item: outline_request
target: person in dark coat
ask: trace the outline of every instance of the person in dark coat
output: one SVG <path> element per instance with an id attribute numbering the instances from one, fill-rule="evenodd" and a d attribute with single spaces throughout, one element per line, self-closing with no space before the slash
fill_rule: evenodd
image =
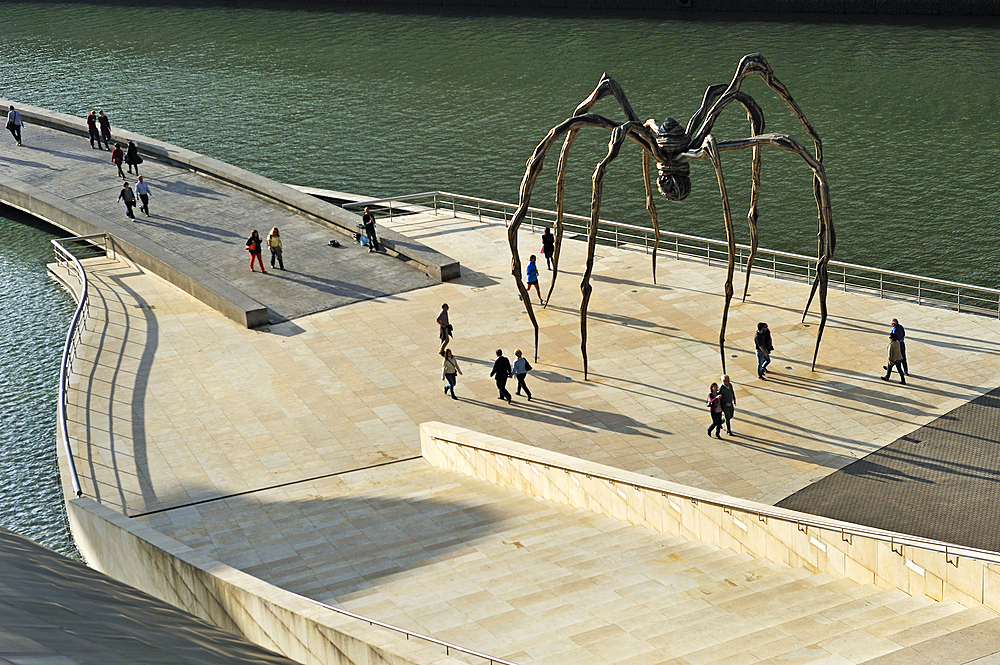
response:
<path id="1" fill-rule="evenodd" d="M 716 438 L 721 438 L 721 430 L 723 423 L 723 414 L 718 384 L 712 383 L 710 387 L 710 391 L 707 404 L 712 419 L 712 423 L 707 430 L 709 436 L 711 437 L 714 428 Z"/>
<path id="2" fill-rule="evenodd" d="M 92 148 L 95 148 L 95 140 L 97 144 L 96 147 L 101 150 L 101 136 L 98 128 L 96 111 L 92 110 L 86 119 L 90 141 Z"/>
<path id="3" fill-rule="evenodd" d="M 128 170 L 129 174 L 133 174 L 133 166 L 135 170 L 135 175 L 139 175 L 138 165 L 144 162 L 138 153 L 136 144 L 130 140 L 124 158 L 125 163 L 128 165 Z"/>
<path id="4" fill-rule="evenodd" d="M 123 187 L 117 200 L 123 202 L 126 208 L 126 216 L 133 221 L 135 221 L 135 217 L 133 212 L 133 208 L 136 203 L 136 199 L 134 193 L 129 184 L 128 181 L 123 181 Z"/>
<path id="5" fill-rule="evenodd" d="M 119 143 L 116 143 L 116 148 L 112 151 L 111 162 L 116 165 L 119 177 L 125 180 L 125 175 L 121 167 L 124 160 L 124 154 Z"/>
<path id="6" fill-rule="evenodd" d="M 725 419 L 726 428 L 729 435 L 733 434 L 731 426 L 731 422 L 734 416 L 736 400 L 735 393 L 735 388 L 730 379 L 729 375 L 721 375 L 722 384 L 719 387 L 720 402 Z"/>
<path id="7" fill-rule="evenodd" d="M 246 242 L 246 248 L 251 256 L 250 266 L 252 271 L 254 271 L 254 261 L 256 260 L 259 264 L 261 268 L 261 272 L 266 274 L 262 260 L 262 251 L 261 247 L 262 243 L 261 239 L 257 230 L 255 228 Z"/>
<path id="8" fill-rule="evenodd" d="M 376 232 L 376 225 L 374 216 L 371 212 L 370 208 L 366 206 L 362 220 L 365 232 L 369 242 L 369 252 L 374 252 L 381 251 Z"/>
<path id="9" fill-rule="evenodd" d="M 543 234 L 541 252 L 546 260 L 548 269 L 552 271 L 552 263 L 554 251 L 554 237 L 552 234 L 551 229 L 546 228 Z"/>
<path id="10" fill-rule="evenodd" d="M 499 395 L 498 399 L 506 399 L 509 405 L 512 399 L 511 395 L 506 388 L 506 384 L 512 373 L 512 368 L 508 359 L 502 355 L 502 349 L 496 349 L 496 359 L 492 370 L 490 376 L 494 378 L 498 389 Z"/>
<path id="11" fill-rule="evenodd" d="M 110 122 L 103 110 L 101 110 L 98 117 L 98 121 L 100 128 L 102 137 L 105 143 L 106 148 L 110 151 L 109 143 L 111 138 L 112 138 Z"/>

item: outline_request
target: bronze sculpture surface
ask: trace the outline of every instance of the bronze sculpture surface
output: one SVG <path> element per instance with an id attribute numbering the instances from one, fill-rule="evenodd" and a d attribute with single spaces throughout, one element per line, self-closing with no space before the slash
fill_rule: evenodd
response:
<path id="1" fill-rule="evenodd" d="M 669 116 L 659 127 L 653 119 L 641 123 L 618 83 L 605 74 L 591 95 L 576 108 L 572 116 L 549 131 L 526 162 L 526 170 L 520 187 L 518 207 L 507 230 L 512 256 L 512 271 L 535 332 L 535 357 L 537 361 L 538 325 L 522 276 L 521 263 L 517 249 L 517 232 L 528 210 L 531 194 L 547 153 L 559 138 L 564 137 L 557 167 L 555 241 L 551 295 L 558 272 L 558 262 L 563 232 L 562 222 L 564 187 L 569 151 L 580 129 L 593 126 L 610 131 L 609 150 L 592 175 L 592 197 L 586 268 L 581 283 L 581 350 L 587 379 L 587 310 L 592 290 L 591 284 L 604 178 L 608 165 L 616 158 L 626 139 L 640 145 L 647 206 L 655 236 L 652 257 L 652 281 L 656 282 L 656 260 L 660 231 L 650 183 L 650 159 L 657 161 L 657 190 L 668 200 L 681 201 L 691 193 L 690 162 L 707 156 L 714 166 L 722 199 L 728 245 L 728 269 L 719 342 L 723 373 L 725 369 L 725 332 L 733 290 L 735 243 L 730 207 L 720 161 L 721 152 L 752 149 L 750 208 L 748 214 L 751 244 L 743 296 L 745 300 L 758 243 L 757 204 L 760 186 L 761 146 L 769 145 L 798 155 L 813 172 L 813 189 L 817 207 L 818 244 L 816 275 L 803 314 L 803 321 L 818 290 L 821 315 L 812 364 L 813 371 L 827 316 L 827 266 L 836 247 L 827 179 L 822 162 L 822 145 L 819 137 L 783 84 L 777 78 L 761 54 L 750 54 L 741 59 L 731 83 L 708 86 L 700 107 L 684 127 Z M 746 78 L 759 75 L 770 89 L 776 92 L 797 117 L 816 147 L 813 153 L 789 135 L 776 133 L 764 134 L 764 114 L 755 100 L 740 88 Z M 748 138 L 717 141 L 711 132 L 715 121 L 734 100 L 744 106 L 752 133 Z M 591 107 L 609 94 L 615 98 L 628 120 L 617 122 L 590 112 Z"/>

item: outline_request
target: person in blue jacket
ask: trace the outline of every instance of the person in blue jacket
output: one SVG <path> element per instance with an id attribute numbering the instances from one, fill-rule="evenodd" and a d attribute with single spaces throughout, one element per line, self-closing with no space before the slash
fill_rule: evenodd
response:
<path id="1" fill-rule="evenodd" d="M 544 303 L 541 297 L 538 279 L 538 269 L 536 265 L 536 256 L 532 254 L 529 258 L 529 262 L 526 268 L 527 288 L 528 292 L 533 285 L 539 298 L 539 304 L 545 304 Z"/>

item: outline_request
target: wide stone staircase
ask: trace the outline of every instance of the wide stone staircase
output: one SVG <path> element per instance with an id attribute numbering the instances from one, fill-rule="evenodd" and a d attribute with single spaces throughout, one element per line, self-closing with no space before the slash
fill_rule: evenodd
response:
<path id="1" fill-rule="evenodd" d="M 990 610 L 839 579 L 671 536 L 577 508 L 558 505 L 414 460 L 348 474 L 300 489 L 301 497 L 282 492 L 206 505 L 200 515 L 157 520 L 157 528 L 207 553 L 279 586 L 363 615 L 525 665 L 696 665 L 711 663 L 965 663 L 1000 652 L 1000 618 Z M 263 532 L 274 547 L 272 556 L 258 544 L 252 562 L 243 539 L 260 541 Z M 187 528 L 197 522 L 200 534 Z"/>

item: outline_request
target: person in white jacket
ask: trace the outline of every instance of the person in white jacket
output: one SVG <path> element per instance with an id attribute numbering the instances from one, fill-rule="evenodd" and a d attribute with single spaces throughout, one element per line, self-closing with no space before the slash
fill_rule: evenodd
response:
<path id="1" fill-rule="evenodd" d="M 462 373 L 458 364 L 457 359 L 455 359 L 451 350 L 446 349 L 442 369 L 442 380 L 447 382 L 443 393 L 448 394 L 450 389 L 452 399 L 457 399 L 454 390 L 457 380 L 457 375 Z"/>

